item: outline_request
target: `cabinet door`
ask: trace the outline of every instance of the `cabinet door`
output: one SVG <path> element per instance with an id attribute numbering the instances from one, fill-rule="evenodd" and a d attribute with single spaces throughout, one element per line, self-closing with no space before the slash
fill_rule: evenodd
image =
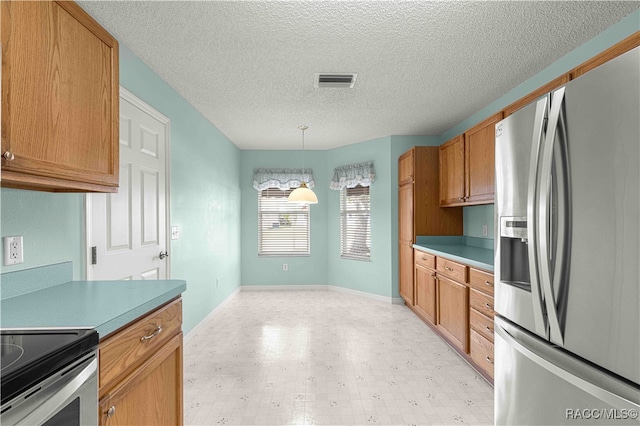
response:
<path id="1" fill-rule="evenodd" d="M 411 244 L 406 244 L 401 242 L 399 245 L 399 293 L 406 303 L 412 306 L 414 305 L 414 275 L 413 248 Z"/>
<path id="2" fill-rule="evenodd" d="M 2 185 L 16 188 L 71 191 L 93 191 L 116 192 L 118 184 L 118 107 L 119 103 L 118 42 L 74 2 L 25 1 L 3 1 L 1 17 L 2 35 L 2 151 L 14 159 L 2 159 Z"/>
<path id="3" fill-rule="evenodd" d="M 439 154 L 440 190 L 440 206 L 455 205 L 460 205 L 464 203 L 465 189 L 465 183 L 464 174 L 465 170 L 464 161 L 464 137 L 461 135 L 440 146 Z"/>
<path id="4" fill-rule="evenodd" d="M 399 157 L 398 164 L 398 184 L 401 185 L 414 181 L 415 149 L 411 149 Z"/>
<path id="5" fill-rule="evenodd" d="M 415 282 L 415 308 L 428 321 L 435 325 L 436 323 L 436 275 L 435 271 L 416 265 L 414 278 Z"/>
<path id="6" fill-rule="evenodd" d="M 502 119 L 502 112 L 484 121 L 466 132 L 464 136 L 465 138 L 465 203 L 479 204 L 493 203 L 494 199 L 495 153 L 495 124 Z"/>
<path id="7" fill-rule="evenodd" d="M 182 332 L 170 341 L 115 388 L 101 399 L 99 403 L 99 419 L 100 425 L 183 425 L 182 374 Z"/>
<path id="8" fill-rule="evenodd" d="M 468 333 L 469 327 L 468 314 L 469 310 L 468 299 L 468 288 L 464 285 L 438 275 L 438 327 L 451 343 L 467 354 L 468 352 Z"/>
<path id="9" fill-rule="evenodd" d="M 414 243 L 414 207 L 413 203 L 414 191 L 414 186 L 412 182 L 399 187 L 398 199 L 399 207 L 399 239 L 401 243 Z"/>

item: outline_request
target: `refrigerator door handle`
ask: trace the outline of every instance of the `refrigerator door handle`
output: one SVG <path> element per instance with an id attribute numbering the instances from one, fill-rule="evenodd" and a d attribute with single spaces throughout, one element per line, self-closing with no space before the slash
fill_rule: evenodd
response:
<path id="1" fill-rule="evenodd" d="M 559 129 L 559 123 L 564 101 L 565 88 L 563 87 L 553 92 L 549 116 L 549 122 L 542 151 L 542 158 L 539 177 L 539 189 L 537 203 L 537 219 L 536 228 L 539 244 L 536 251 L 539 259 L 539 268 L 544 296 L 551 341 L 560 345 L 564 345 L 564 338 L 559 319 L 557 300 L 552 284 L 553 280 L 551 265 L 552 255 L 550 228 L 552 219 L 551 204 L 552 171 L 553 155 Z"/>
<path id="2" fill-rule="evenodd" d="M 511 325 L 497 315 L 494 319 L 495 323 L 494 332 L 511 347 L 533 362 L 556 376 L 614 407 L 619 409 L 636 410 L 640 409 L 640 394 L 637 389 L 612 375 L 604 373 L 597 368 L 577 359 L 554 346 L 542 340 Z"/>
<path id="3" fill-rule="evenodd" d="M 534 123 L 534 128 L 530 164 L 527 197 L 527 226 L 529 270 L 532 298 L 535 332 L 540 335 L 548 337 L 548 330 L 543 306 L 544 302 L 543 292 L 540 285 L 540 278 L 538 272 L 539 259 L 537 254 L 538 250 L 536 211 L 536 202 L 538 194 L 537 179 L 541 153 L 541 143 L 544 138 L 544 128 L 548 107 L 548 96 L 537 101 Z"/>

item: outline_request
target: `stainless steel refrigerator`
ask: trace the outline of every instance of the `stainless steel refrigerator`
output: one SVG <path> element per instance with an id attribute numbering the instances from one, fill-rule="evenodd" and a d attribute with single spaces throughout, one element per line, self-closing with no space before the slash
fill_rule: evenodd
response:
<path id="1" fill-rule="evenodd" d="M 495 424 L 575 425 L 584 424 L 639 424 L 640 390 L 640 48 L 636 48 L 574 80 L 496 124 L 495 273 Z"/>

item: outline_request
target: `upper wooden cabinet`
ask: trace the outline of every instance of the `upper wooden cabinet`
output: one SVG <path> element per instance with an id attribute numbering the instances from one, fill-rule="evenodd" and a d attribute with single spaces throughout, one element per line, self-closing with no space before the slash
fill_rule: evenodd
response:
<path id="1" fill-rule="evenodd" d="M 73 1 L 3 1 L 1 7 L 2 77 L 2 186 L 8 187 L 54 191 L 117 192 L 119 167 L 118 150 L 119 113 L 118 42 Z"/>
<path id="2" fill-rule="evenodd" d="M 465 157 L 464 152 L 464 136 L 460 135 L 440 146 L 439 158 L 440 172 L 440 205 L 452 205 L 464 203 L 464 169 L 465 171 L 464 162 Z"/>
<path id="3" fill-rule="evenodd" d="M 503 113 L 501 112 L 483 121 L 459 136 L 440 146 L 439 158 L 440 166 L 440 206 L 463 206 L 494 203 L 494 186 L 495 124 L 503 118 Z"/>

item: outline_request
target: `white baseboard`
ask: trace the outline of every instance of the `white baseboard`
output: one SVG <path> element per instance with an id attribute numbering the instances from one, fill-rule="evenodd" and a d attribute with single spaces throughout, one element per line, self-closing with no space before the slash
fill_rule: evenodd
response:
<path id="1" fill-rule="evenodd" d="M 313 290 L 315 291 L 322 290 L 326 291 L 328 286 L 326 285 L 242 285 L 241 287 L 242 291 L 275 291 L 298 290 Z"/>
<path id="2" fill-rule="evenodd" d="M 340 292 L 353 295 L 370 299 L 386 303 L 393 303 L 393 299 L 390 297 L 383 296 L 361 291 L 357 290 L 350 289 L 338 286 L 330 285 L 329 284 L 328 289 L 332 291 Z"/>
<path id="3" fill-rule="evenodd" d="M 241 290 L 240 286 L 218 305 L 204 318 L 190 331 L 184 336 L 183 343 L 185 345 L 198 333 L 211 318 L 221 310 L 221 308 L 234 298 Z"/>

